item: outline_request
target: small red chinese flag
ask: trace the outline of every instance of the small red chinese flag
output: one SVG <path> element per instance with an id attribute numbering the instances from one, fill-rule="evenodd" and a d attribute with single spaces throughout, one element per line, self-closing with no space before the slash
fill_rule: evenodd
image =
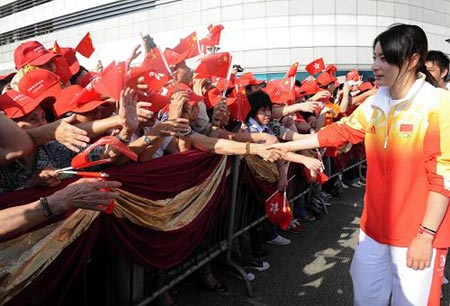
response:
<path id="1" fill-rule="evenodd" d="M 191 51 L 189 50 L 191 49 L 186 50 L 184 53 L 180 54 L 178 53 L 172 49 L 168 48 L 166 48 L 163 54 L 169 66 L 173 66 L 179 63 L 180 63 L 186 59 L 187 59 Z"/>
<path id="2" fill-rule="evenodd" d="M 82 90 L 77 92 L 72 98 L 69 103 L 71 105 L 82 104 L 93 101 L 97 101 L 101 99 L 101 94 L 94 90 L 93 83 L 97 82 L 96 81 L 96 77 L 94 77 Z"/>
<path id="3" fill-rule="evenodd" d="M 292 64 L 290 68 L 284 77 L 286 78 L 291 77 L 295 77 L 297 72 L 298 66 L 298 62 L 294 62 L 296 63 Z"/>
<path id="4" fill-rule="evenodd" d="M 179 54 L 184 54 L 186 51 L 187 53 L 186 59 L 194 57 L 200 54 L 199 45 L 196 32 L 193 32 L 185 38 L 180 39 L 180 43 L 172 49 L 174 51 Z"/>
<path id="5" fill-rule="evenodd" d="M 99 76 L 93 84 L 94 89 L 99 93 L 103 95 L 107 96 L 119 101 L 120 97 L 120 93 L 125 87 L 126 75 L 127 71 L 126 62 L 121 62 L 117 63 L 114 61 L 101 72 Z"/>
<path id="6" fill-rule="evenodd" d="M 70 69 L 70 67 L 68 63 L 66 58 L 63 56 L 53 57 L 53 63 L 54 61 L 56 71 L 55 72 L 60 78 L 60 79 L 63 83 L 67 83 L 73 75 Z M 52 53 L 62 55 L 62 51 L 60 46 L 59 45 L 55 39 L 54 44 L 54 46 L 50 49 L 48 50 L 52 52 Z"/>
<path id="7" fill-rule="evenodd" d="M 198 73 L 200 77 L 210 78 L 214 76 L 225 78 L 227 78 L 229 69 L 231 64 L 231 55 L 227 52 L 217 53 L 208 55 L 202 58 L 200 63 L 198 67 L 196 68 L 194 72 Z"/>
<path id="8" fill-rule="evenodd" d="M 171 74 L 169 68 L 163 58 L 163 56 L 159 48 L 153 48 L 146 54 L 144 60 L 141 65 L 141 69 L 142 68 L 147 71 L 152 71 L 158 73 L 169 75 Z"/>
<path id="9" fill-rule="evenodd" d="M 309 74 L 313 75 L 322 71 L 325 70 L 325 65 L 323 59 L 324 58 L 319 58 L 308 64 L 305 69 L 306 69 Z"/>
<path id="10" fill-rule="evenodd" d="M 214 26 L 212 24 L 208 26 L 208 30 L 209 32 L 206 37 L 200 40 L 200 44 L 204 46 L 214 46 L 219 45 L 220 41 L 221 32 L 224 28 L 223 26 L 219 24 Z"/>
<path id="11" fill-rule="evenodd" d="M 62 54 L 61 48 L 60 47 L 56 40 L 54 41 L 54 45 L 52 49 L 51 49 L 54 54 Z"/>
<path id="12" fill-rule="evenodd" d="M 270 96 L 272 102 L 278 104 L 292 104 L 295 100 L 295 87 L 293 86 L 294 82 L 291 78 L 285 78 L 283 79 L 268 81 L 266 87 L 262 89 Z"/>
<path id="13" fill-rule="evenodd" d="M 246 121 L 248 113 L 249 113 L 251 109 L 250 104 L 246 96 L 247 95 L 245 95 L 241 93 L 237 93 L 236 97 L 229 98 L 228 97 L 226 102 L 229 110 L 232 117 L 239 121 L 244 122 Z"/>
<path id="14" fill-rule="evenodd" d="M 67 83 L 70 79 L 72 77 L 72 73 L 70 69 L 70 67 L 65 57 L 61 56 L 53 58 L 53 61 L 55 65 L 56 70 L 55 72 L 60 78 L 60 79 L 63 83 Z"/>
<path id="15" fill-rule="evenodd" d="M 216 78 L 216 83 L 215 87 L 221 91 L 227 90 L 231 88 L 234 88 L 236 78 L 234 74 L 231 74 L 230 76 L 230 80 L 226 81 L 228 80 L 224 78 Z M 214 85 L 214 81 L 213 79 L 213 83 Z M 225 88 L 226 87 L 228 88 Z"/>
<path id="16" fill-rule="evenodd" d="M 91 37 L 90 33 L 88 32 L 81 40 L 76 47 L 76 51 L 83 55 L 84 57 L 89 58 L 95 50 Z"/>

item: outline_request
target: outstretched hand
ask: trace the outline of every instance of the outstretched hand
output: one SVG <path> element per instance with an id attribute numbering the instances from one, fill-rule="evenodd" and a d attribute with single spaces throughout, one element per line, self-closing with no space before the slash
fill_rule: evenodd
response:
<path id="1" fill-rule="evenodd" d="M 61 120 L 56 121 L 50 124 L 54 129 L 55 139 L 69 149 L 75 152 L 80 152 L 79 147 L 84 148 L 86 147 L 90 140 L 87 132 L 75 126 L 71 125 L 75 120 L 75 116 L 74 114 L 69 117 Z"/>
<path id="2" fill-rule="evenodd" d="M 93 210 L 104 211 L 112 199 L 118 198 L 118 194 L 110 191 L 101 191 L 104 190 L 108 190 L 111 188 L 117 188 L 121 186 L 121 183 L 116 181 L 103 181 L 102 179 L 90 178 L 84 178 L 77 181 L 56 192 L 48 197 L 49 205 L 51 202 L 58 203 L 64 203 L 63 211 L 57 211 L 54 213 L 60 213 L 72 208 L 79 208 Z"/>
<path id="3" fill-rule="evenodd" d="M 119 116 L 120 124 L 122 125 L 122 129 L 120 133 L 122 133 L 121 137 L 128 139 L 136 130 L 138 126 L 139 122 L 137 113 L 136 109 L 137 99 L 133 89 L 127 87 L 126 89 L 121 91 L 119 103 Z"/>

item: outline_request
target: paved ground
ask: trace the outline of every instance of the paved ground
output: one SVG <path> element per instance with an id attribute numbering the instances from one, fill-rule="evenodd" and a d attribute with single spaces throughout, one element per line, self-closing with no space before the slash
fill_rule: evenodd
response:
<path id="1" fill-rule="evenodd" d="M 199 305 L 256 305 L 260 306 L 303 305 L 352 305 L 352 285 L 348 271 L 357 237 L 359 225 L 359 219 L 362 209 L 363 189 L 351 189 L 342 198 L 334 199 L 328 215 L 322 219 L 305 225 L 307 227 L 301 234 L 286 234 L 292 241 L 292 245 L 284 246 L 264 246 L 270 253 L 265 260 L 269 261 L 271 265 L 269 270 L 262 272 L 255 272 L 256 278 L 252 283 L 254 291 L 254 297 L 247 297 L 245 289 L 241 282 L 218 266 L 214 267 L 215 275 L 231 289 L 225 294 L 220 295 L 198 290 L 196 284 L 193 280 L 187 280 L 178 287 L 179 293 L 175 298 L 178 306 Z"/>
<path id="2" fill-rule="evenodd" d="M 353 304 L 352 285 L 350 276 L 348 272 L 357 239 L 360 217 L 362 210 L 363 189 L 351 188 L 345 192 L 344 196 L 333 200 L 333 204 L 329 210 L 329 215 L 320 220 L 307 224 L 307 228 L 300 234 L 286 234 L 292 241 L 291 245 L 279 247 L 268 245 L 263 246 L 271 253 L 264 259 L 270 262 L 271 266 L 269 270 L 262 272 L 254 272 L 257 278 L 252 282 L 254 293 L 254 297 L 247 297 L 244 284 L 219 265 L 214 265 L 213 269 L 217 277 L 229 287 L 229 291 L 225 294 L 220 295 L 198 290 L 195 282 L 192 278 L 187 280 L 177 287 L 179 292 L 175 299 L 178 306 L 241 306 L 245 305 L 264 306 L 349 306 Z M 444 287 L 444 298 L 440 306 L 449 306 L 449 290 L 448 285 Z"/>

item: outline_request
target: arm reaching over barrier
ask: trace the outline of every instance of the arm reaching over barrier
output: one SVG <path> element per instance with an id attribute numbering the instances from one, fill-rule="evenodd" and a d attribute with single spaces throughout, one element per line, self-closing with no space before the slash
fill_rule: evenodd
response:
<path id="1" fill-rule="evenodd" d="M 49 196 L 25 205 L 17 206 L 5 209 L 0 211 L 0 222 L 2 225 L 0 229 L 0 241 L 9 239 L 47 220 L 51 219 L 55 216 L 63 213 L 72 208 L 77 208 L 102 211 L 106 209 L 106 205 L 112 200 L 118 197 L 116 193 L 109 191 L 101 191 L 101 190 L 120 187 L 122 183 L 115 181 L 102 181 L 99 179 L 80 179 Z"/>

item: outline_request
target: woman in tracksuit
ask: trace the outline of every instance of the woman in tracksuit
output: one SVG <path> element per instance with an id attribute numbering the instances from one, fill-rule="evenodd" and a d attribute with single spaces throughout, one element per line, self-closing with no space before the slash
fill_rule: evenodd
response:
<path id="1" fill-rule="evenodd" d="M 425 80 L 431 77 L 426 72 L 424 63 L 427 57 L 427 40 L 424 31 L 418 26 L 401 24 L 393 26 L 375 38 L 373 46 L 373 70 L 376 82 L 380 89 L 377 93 L 356 109 L 352 115 L 321 130 L 307 139 L 271 146 L 292 151 L 328 146 L 337 147 L 348 142 L 355 143 L 364 141 L 366 150 L 368 168 L 364 210 L 362 214 L 359 242 L 354 255 L 350 271 L 354 288 L 354 304 L 364 306 L 387 306 L 392 293 L 392 305 L 412 306 L 439 305 L 441 284 L 447 249 L 450 245 L 450 218 L 447 208 L 450 190 L 450 96 L 448 92 L 434 87 Z"/>

